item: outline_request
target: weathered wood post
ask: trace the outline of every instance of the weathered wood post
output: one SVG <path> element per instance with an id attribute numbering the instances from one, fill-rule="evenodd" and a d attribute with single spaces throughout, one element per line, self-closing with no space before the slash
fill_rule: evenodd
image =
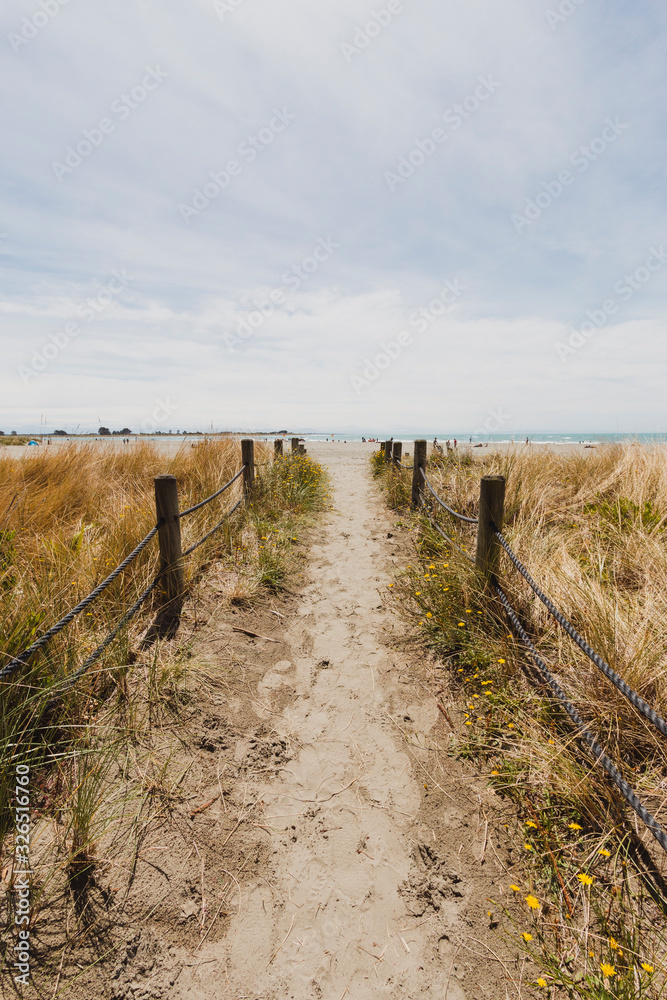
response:
<path id="1" fill-rule="evenodd" d="M 299 441 L 298 437 L 293 437 L 291 440 L 291 450 L 292 454 L 298 454 L 299 446 Z"/>
<path id="2" fill-rule="evenodd" d="M 154 478 L 156 513 L 159 526 L 158 533 L 160 556 L 160 571 L 159 602 L 163 607 L 154 628 L 158 636 L 172 635 L 176 631 L 185 594 L 177 479 L 172 475 L 160 475 Z"/>
<path id="3" fill-rule="evenodd" d="M 419 508 L 420 497 L 423 487 L 423 482 L 420 470 L 425 469 L 427 460 L 427 444 L 426 440 L 415 440 L 414 445 L 413 471 L 412 488 L 412 504 L 413 508 Z"/>
<path id="4" fill-rule="evenodd" d="M 283 457 L 283 443 L 282 439 L 276 439 L 274 442 L 274 458 Z"/>
<path id="5" fill-rule="evenodd" d="M 299 444 L 298 453 L 300 455 L 305 455 L 306 453 L 306 449 L 305 444 Z"/>
<path id="6" fill-rule="evenodd" d="M 394 468 L 398 468 L 401 461 L 402 455 L 402 442 L 393 442 L 393 456 L 392 454 Z"/>
<path id="7" fill-rule="evenodd" d="M 385 464 L 391 464 L 392 448 L 392 440 L 387 440 L 384 444 L 384 460 Z"/>
<path id="8" fill-rule="evenodd" d="M 244 495 L 248 497 L 253 485 L 255 476 L 254 455 L 254 441 L 251 439 L 242 439 L 241 443 L 242 455 L 242 463 L 244 467 L 243 477 Z"/>
<path id="9" fill-rule="evenodd" d="M 478 527 L 476 557 L 476 567 L 487 584 L 491 582 L 497 571 L 500 550 L 500 546 L 493 530 L 494 525 L 501 532 L 503 523 L 505 488 L 506 482 L 504 477 L 499 475 L 484 475 L 480 483 L 479 520 Z"/>

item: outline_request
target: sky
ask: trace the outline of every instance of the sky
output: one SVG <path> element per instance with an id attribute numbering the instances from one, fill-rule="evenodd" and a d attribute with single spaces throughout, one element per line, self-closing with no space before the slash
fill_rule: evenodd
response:
<path id="1" fill-rule="evenodd" d="M 494 433 L 667 432 L 665 321 L 667 310 L 667 190 L 664 183 L 667 8 L 658 0 L 379 0 L 116 0 L 5 0 L 0 11 L 1 146 L 0 430 L 161 429 L 376 431 Z"/>

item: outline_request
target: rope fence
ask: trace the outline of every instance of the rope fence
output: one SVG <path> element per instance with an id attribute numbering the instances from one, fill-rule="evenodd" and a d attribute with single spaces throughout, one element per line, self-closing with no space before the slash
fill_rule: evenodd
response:
<path id="1" fill-rule="evenodd" d="M 451 546 L 474 564 L 486 589 L 496 593 L 515 632 L 527 650 L 549 692 L 557 699 L 576 728 L 579 737 L 662 848 L 667 854 L 667 834 L 643 804 L 586 725 L 537 651 L 497 580 L 500 551 L 504 550 L 515 567 L 556 621 L 603 674 L 663 736 L 667 736 L 667 723 L 583 638 L 541 589 L 513 551 L 501 531 L 504 511 L 505 479 L 500 476 L 483 476 L 480 482 L 479 514 L 477 518 L 468 517 L 453 509 L 439 496 L 426 475 L 427 457 L 427 442 L 418 439 L 414 444 L 414 459 L 412 485 L 412 505 L 414 510 L 421 510 L 433 529 Z M 459 545 L 438 524 L 424 497 L 424 486 L 438 506 L 465 524 L 478 525 L 475 559 Z M 384 444 L 385 463 L 389 452 L 390 441 Z M 394 466 L 403 472 L 403 465 L 394 461 Z"/>
<path id="2" fill-rule="evenodd" d="M 175 615 L 178 619 L 185 594 L 183 560 L 197 550 L 227 523 L 248 497 L 254 481 L 254 441 L 245 438 L 241 442 L 243 465 L 231 479 L 204 500 L 182 511 L 178 510 L 178 493 L 176 478 L 168 474 L 155 477 L 157 524 L 115 569 L 81 601 L 20 654 L 14 657 L 0 669 L 0 680 L 8 679 L 19 668 L 28 666 L 33 655 L 43 648 L 96 600 L 134 561 L 157 535 L 159 540 L 161 565 L 156 575 L 101 643 L 71 675 L 55 687 L 56 697 L 49 704 L 54 703 L 61 695 L 70 690 L 101 656 L 139 611 L 159 585 L 162 592 L 162 608 L 168 612 L 172 608 L 171 625 Z M 181 520 L 208 505 L 223 494 L 242 476 L 244 480 L 243 495 L 205 535 L 185 550 L 181 551 Z M 276 441 L 274 458 L 282 457 L 282 441 Z M 297 441 L 292 453 L 303 453 Z"/>

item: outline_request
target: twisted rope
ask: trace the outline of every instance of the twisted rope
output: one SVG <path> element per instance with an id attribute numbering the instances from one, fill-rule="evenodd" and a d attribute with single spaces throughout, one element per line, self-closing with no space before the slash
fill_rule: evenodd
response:
<path id="1" fill-rule="evenodd" d="M 440 498 L 431 485 L 424 471 L 423 467 L 420 466 L 420 472 L 425 483 L 433 496 L 438 503 L 442 507 L 451 515 L 466 523 L 474 524 L 478 524 L 478 518 L 470 518 L 456 511 L 450 507 Z"/>
<path id="2" fill-rule="evenodd" d="M 663 735 L 667 737 L 667 722 L 624 681 L 592 648 L 579 634 L 538 586 L 513 551 L 501 533 L 494 527 L 494 532 L 500 543 L 521 575 L 525 578 L 531 588 L 550 613 L 582 650 L 599 670 L 605 675 L 639 712 L 655 726 Z"/>
<path id="3" fill-rule="evenodd" d="M 542 678 L 562 705 L 576 727 L 580 736 L 587 744 L 596 760 L 600 763 L 628 803 L 642 820 L 661 847 L 667 853 L 667 836 L 657 821 L 641 802 L 632 788 L 624 779 L 616 767 L 593 736 L 540 656 L 518 619 L 506 596 L 498 584 L 494 582 L 494 587 L 514 628 L 529 652 Z"/>
<path id="4" fill-rule="evenodd" d="M 79 678 L 86 673 L 113 641 L 122 629 L 136 614 L 154 589 L 162 575 L 163 570 L 155 576 L 151 583 L 143 592 L 132 607 L 124 614 L 115 628 L 109 634 L 100 645 L 85 661 L 63 684 L 57 691 L 59 695 L 71 689 Z"/>
<path id="5" fill-rule="evenodd" d="M 219 496 L 233 484 L 243 473 L 246 467 L 245 463 L 238 472 L 222 487 L 204 500 L 179 513 L 179 518 L 182 518 L 202 508 Z"/>
<path id="6" fill-rule="evenodd" d="M 90 605 L 103 591 L 107 589 L 141 552 L 157 533 L 160 526 L 158 523 L 124 560 L 117 566 L 107 578 L 94 589 L 91 593 L 72 609 L 58 622 L 18 656 L 14 658 L 0 670 L 0 679 L 4 679 L 9 676 L 20 666 L 25 666 L 32 655 L 66 627 L 69 623 Z"/>
<path id="7" fill-rule="evenodd" d="M 206 541 L 216 532 L 220 529 L 227 519 L 240 507 L 244 499 L 240 499 L 224 516 L 208 533 L 182 553 L 182 558 L 184 558 L 192 553 Z"/>
<path id="8" fill-rule="evenodd" d="M 167 567 L 158 573 L 150 584 L 142 593 L 134 604 L 123 616 L 115 627 L 98 647 L 72 675 L 64 682 L 62 686 L 56 689 L 58 696 L 71 689 L 79 678 L 85 674 L 111 644 L 128 622 L 135 616 L 152 592 L 168 568 Z M 183 553 L 182 557 L 189 555 L 211 537 L 239 507 L 243 501 L 239 500 L 214 528 Z"/>
<path id="9" fill-rule="evenodd" d="M 476 561 L 452 539 L 446 534 L 430 515 L 425 502 L 420 493 L 420 502 L 426 511 L 425 516 L 435 530 L 452 546 L 473 563 Z"/>

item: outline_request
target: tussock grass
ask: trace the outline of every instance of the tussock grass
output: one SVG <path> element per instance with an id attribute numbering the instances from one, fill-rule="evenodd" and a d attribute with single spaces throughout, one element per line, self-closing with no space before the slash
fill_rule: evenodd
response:
<path id="1" fill-rule="evenodd" d="M 86 924 L 95 918 L 91 906 L 100 838 L 138 836 L 130 827 L 146 820 L 146 809 L 154 799 L 165 806 L 181 781 L 169 773 L 169 763 L 149 748 L 163 725 L 174 725 L 182 706 L 193 696 L 188 683 L 187 653 L 176 643 L 159 643 L 142 652 L 140 641 L 155 613 L 149 602 L 77 686 L 54 705 L 53 691 L 98 645 L 157 572 L 159 551 L 156 538 L 119 579 L 93 605 L 0 687 L 0 845 L 5 856 L 11 858 L 12 799 L 15 763 L 30 764 L 33 823 L 56 831 L 36 856 L 39 873 L 33 884 L 34 921 L 65 877 L 79 918 Z M 16 459 L 0 457 L 0 604 L 1 664 L 20 652 L 98 584 L 155 525 L 153 476 L 166 472 L 177 476 L 181 510 L 199 502 L 226 482 L 240 468 L 240 447 L 234 440 L 204 440 L 170 455 L 144 441 L 124 450 L 104 444 L 68 445 Z M 230 586 L 224 596 L 231 602 L 250 600 L 264 589 L 275 591 L 284 587 L 294 567 L 296 543 L 303 527 L 327 502 L 326 475 L 321 467 L 303 455 L 271 462 L 267 447 L 255 446 L 258 477 L 251 498 L 224 527 L 186 561 L 186 580 L 198 581 L 213 558 L 223 563 Z M 242 494 L 239 480 L 227 493 L 182 521 L 184 549 L 211 529 Z M 143 767 L 146 780 L 138 791 L 133 776 Z M 5 918 L 12 921 L 11 895 L 6 895 Z"/>
<path id="2" fill-rule="evenodd" d="M 411 514 L 417 547 L 415 558 L 391 587 L 401 613 L 413 623 L 417 642 L 435 653 L 439 663 L 437 683 L 450 691 L 460 710 L 456 752 L 475 760 L 501 794 L 514 800 L 517 810 L 517 890 L 538 900 L 536 911 L 526 905 L 527 925 L 515 930 L 544 970 L 543 979 L 554 997 L 663 997 L 667 992 L 665 916 L 667 895 L 665 855 L 577 742 L 566 715 L 543 690 L 498 604 L 484 594 L 473 566 L 442 539 L 421 515 Z M 429 466 L 429 480 L 446 502 L 467 516 L 477 515 L 480 476 L 489 473 L 507 477 L 504 535 L 545 592 L 602 657 L 665 718 L 667 706 L 667 453 L 662 449 L 615 444 L 580 455 L 518 449 L 473 460 L 468 453 L 450 455 Z M 611 685 L 557 625 L 503 553 L 499 578 L 530 637 L 582 716 L 652 813 L 666 826 L 667 747 L 663 738 Z M 435 518 L 457 543 L 474 556 L 475 532 L 439 511 Z M 396 472 L 382 477 L 391 507 L 399 491 Z"/>

